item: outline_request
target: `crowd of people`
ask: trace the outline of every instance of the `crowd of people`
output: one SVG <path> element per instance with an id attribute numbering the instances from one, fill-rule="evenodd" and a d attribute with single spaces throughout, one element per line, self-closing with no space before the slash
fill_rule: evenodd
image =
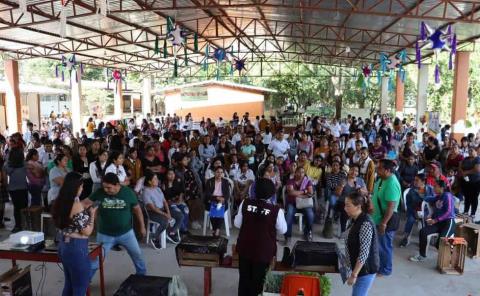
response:
<path id="1" fill-rule="evenodd" d="M 303 236 L 308 242 L 321 235 L 330 239 L 335 235 L 333 225 L 338 222 L 338 237 L 346 240 L 347 254 L 352 272 L 348 282 L 360 289 L 368 291 L 375 274 L 386 277 L 392 273 L 393 237 L 399 226 L 399 212 L 405 192 L 404 207 L 407 217 L 400 246 L 407 247 L 422 201 L 430 203 L 432 210 L 419 234 L 420 246 L 419 254 L 409 259 L 422 262 L 426 258 L 427 236 L 434 233 L 449 237 L 453 232 L 452 224 L 460 201 L 464 201 L 463 212 L 475 218 L 480 190 L 480 135 L 469 134 L 458 141 L 450 136 L 450 126 L 445 125 L 437 136 L 417 129 L 409 121 L 377 114 L 372 119 L 350 116 L 341 120 L 316 117 L 308 119 L 294 127 L 284 127 L 281 120 L 259 116 L 253 118 L 247 113 L 240 117 L 235 113 L 230 120 L 205 118 L 196 124 L 190 114 L 182 118 L 176 115 L 105 123 L 96 118 L 90 118 L 85 128 L 75 136 L 60 121 L 53 121 L 37 131 L 30 122 L 26 131 L 0 138 L 1 151 L 0 160 L 3 167 L 0 202 L 0 227 L 3 227 L 4 203 L 11 199 L 14 207 L 15 232 L 22 229 L 21 210 L 31 205 L 41 205 L 57 214 L 56 224 L 65 234 L 78 233 L 71 240 L 87 238 L 99 202 L 97 240 L 103 243 L 107 251 L 119 244 L 127 249 L 139 274 L 146 273 L 145 262 L 136 237 L 145 235 L 145 219 L 157 222 L 158 226 L 149 243 L 155 248 L 160 248 L 160 235 L 165 229 L 169 242 L 178 243 L 183 235 L 201 228 L 206 210 L 209 214 L 213 237 L 222 235 L 225 215 L 241 214 L 243 201 L 255 199 L 258 185 L 268 180 L 273 186 L 270 195 L 260 197 L 284 210 L 286 225 L 284 240 L 287 245 L 292 237 L 292 226 L 298 213 L 303 215 Z M 93 262 L 89 275 L 93 276 L 96 266 Z M 132 229 L 133 216 L 137 231 Z"/>

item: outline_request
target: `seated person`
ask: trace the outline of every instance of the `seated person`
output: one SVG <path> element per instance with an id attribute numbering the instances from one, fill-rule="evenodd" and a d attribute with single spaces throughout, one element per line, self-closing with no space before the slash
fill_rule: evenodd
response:
<path id="1" fill-rule="evenodd" d="M 314 220 L 314 216 L 313 207 L 306 208 L 302 209 L 297 209 L 296 204 L 296 198 L 311 198 L 314 193 L 312 183 L 306 175 L 303 167 L 298 167 L 295 173 L 295 177 L 289 180 L 287 184 L 287 196 L 285 202 L 285 207 L 287 210 L 286 218 L 287 222 L 287 231 L 285 234 L 285 244 L 289 244 L 288 243 L 291 237 L 293 223 L 295 215 L 297 211 L 302 212 L 306 219 L 304 231 L 304 236 L 305 240 L 313 241 L 312 228 Z"/>
<path id="2" fill-rule="evenodd" d="M 181 222 L 180 231 L 183 234 L 188 233 L 189 209 L 185 201 L 184 189 L 182 186 L 181 180 L 176 176 L 174 169 L 168 169 L 167 172 L 165 181 L 162 185 L 162 189 L 164 193 L 165 198 L 168 203 L 173 217 L 178 214 L 173 212 L 180 212 L 184 218 L 179 222 Z"/>
<path id="3" fill-rule="evenodd" d="M 420 254 L 410 258 L 410 261 L 417 262 L 421 262 L 426 260 L 427 240 L 428 236 L 438 232 L 440 237 L 449 237 L 454 234 L 455 226 L 454 196 L 447 190 L 447 185 L 443 180 L 438 180 L 434 188 L 434 190 L 437 196 L 430 199 L 424 199 L 432 205 L 433 213 L 429 213 L 426 220 L 427 226 L 421 229 L 419 236 L 420 246 Z M 437 249 L 438 247 L 439 240 L 437 240 Z"/>
<path id="4" fill-rule="evenodd" d="M 426 178 L 425 174 L 421 173 L 415 176 L 414 180 L 414 184 L 411 188 L 406 197 L 406 221 L 404 231 L 404 237 L 400 243 L 400 247 L 406 247 L 409 243 L 411 232 L 414 224 L 417 218 L 417 211 L 419 210 L 424 199 L 431 199 L 435 194 L 432 186 L 426 184 Z"/>
<path id="5" fill-rule="evenodd" d="M 350 169 L 346 179 L 339 184 L 336 189 L 336 194 L 339 198 L 336 202 L 335 211 L 340 214 L 340 219 L 341 231 L 342 235 L 345 232 L 348 219 L 348 216 L 344 209 L 345 205 L 345 201 L 346 197 L 355 192 L 359 192 L 365 196 L 369 194 L 364 180 L 359 177 L 359 173 L 360 169 L 357 164 L 350 165 Z"/>
<path id="6" fill-rule="evenodd" d="M 416 159 L 414 155 L 409 155 L 406 161 L 401 163 L 398 171 L 400 176 L 401 185 L 403 190 L 412 187 L 415 177 L 417 174 L 419 170 L 418 166 L 416 162 Z"/>
<path id="7" fill-rule="evenodd" d="M 177 211 L 171 212 L 167 201 L 165 198 L 163 193 L 159 187 L 159 181 L 157 175 L 151 171 L 147 170 L 145 174 L 144 187 L 142 194 L 142 198 L 149 216 L 149 219 L 159 224 L 153 239 L 150 241 L 155 249 L 160 249 L 160 234 L 167 229 L 167 238 L 174 243 L 178 243 L 180 239 L 177 234 L 183 219 L 183 214 Z"/>
<path id="8" fill-rule="evenodd" d="M 234 194 L 235 202 L 239 204 L 240 202 L 248 196 L 248 190 L 250 186 L 255 180 L 255 176 L 253 172 L 249 167 L 249 164 L 246 162 L 242 162 L 240 165 L 240 170 L 235 171 L 233 176 L 234 186 Z"/>
<path id="9" fill-rule="evenodd" d="M 213 231 L 213 236 L 219 236 L 221 226 L 224 220 L 224 216 L 225 212 L 228 208 L 228 202 L 230 198 L 230 184 L 228 179 L 224 178 L 224 171 L 223 167 L 219 166 L 214 169 L 215 176 L 206 181 L 205 188 L 205 203 L 206 209 L 209 209 L 210 220 L 212 225 Z"/>
<path id="10" fill-rule="evenodd" d="M 325 196 L 329 203 L 329 207 L 327 210 L 327 217 L 329 218 L 330 213 L 330 209 L 334 208 L 338 199 L 338 195 L 336 195 L 337 187 L 343 183 L 341 182 L 345 182 L 346 175 L 341 169 L 341 163 L 337 160 L 333 160 L 331 168 L 331 172 L 327 175 L 326 180 Z"/>

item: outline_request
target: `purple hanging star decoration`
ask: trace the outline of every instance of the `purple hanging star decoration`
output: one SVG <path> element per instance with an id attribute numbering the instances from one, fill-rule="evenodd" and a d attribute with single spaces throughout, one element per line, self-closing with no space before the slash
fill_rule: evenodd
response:
<path id="1" fill-rule="evenodd" d="M 240 75 L 242 71 L 245 70 L 245 65 L 246 59 L 235 59 L 234 62 L 234 66 L 235 70 L 237 70 Z"/>

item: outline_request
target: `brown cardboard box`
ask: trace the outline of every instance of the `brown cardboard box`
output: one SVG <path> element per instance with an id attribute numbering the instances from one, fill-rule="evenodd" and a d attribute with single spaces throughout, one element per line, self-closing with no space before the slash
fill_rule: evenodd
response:
<path id="1" fill-rule="evenodd" d="M 32 288 L 30 270 L 30 265 L 22 269 L 16 266 L 0 276 L 0 294 L 3 296 L 32 296 Z"/>

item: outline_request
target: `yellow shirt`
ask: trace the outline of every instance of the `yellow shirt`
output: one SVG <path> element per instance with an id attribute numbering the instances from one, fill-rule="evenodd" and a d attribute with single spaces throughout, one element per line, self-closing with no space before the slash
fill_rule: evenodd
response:
<path id="1" fill-rule="evenodd" d="M 95 124 L 94 122 L 88 122 L 87 125 L 87 131 L 88 133 L 92 133 L 94 132 Z"/>
<path id="2" fill-rule="evenodd" d="M 310 164 L 310 162 L 308 162 L 304 164 L 305 173 L 311 180 L 311 181 L 315 183 L 315 184 L 319 182 L 322 175 L 322 169 L 318 167 L 316 167 Z"/>

